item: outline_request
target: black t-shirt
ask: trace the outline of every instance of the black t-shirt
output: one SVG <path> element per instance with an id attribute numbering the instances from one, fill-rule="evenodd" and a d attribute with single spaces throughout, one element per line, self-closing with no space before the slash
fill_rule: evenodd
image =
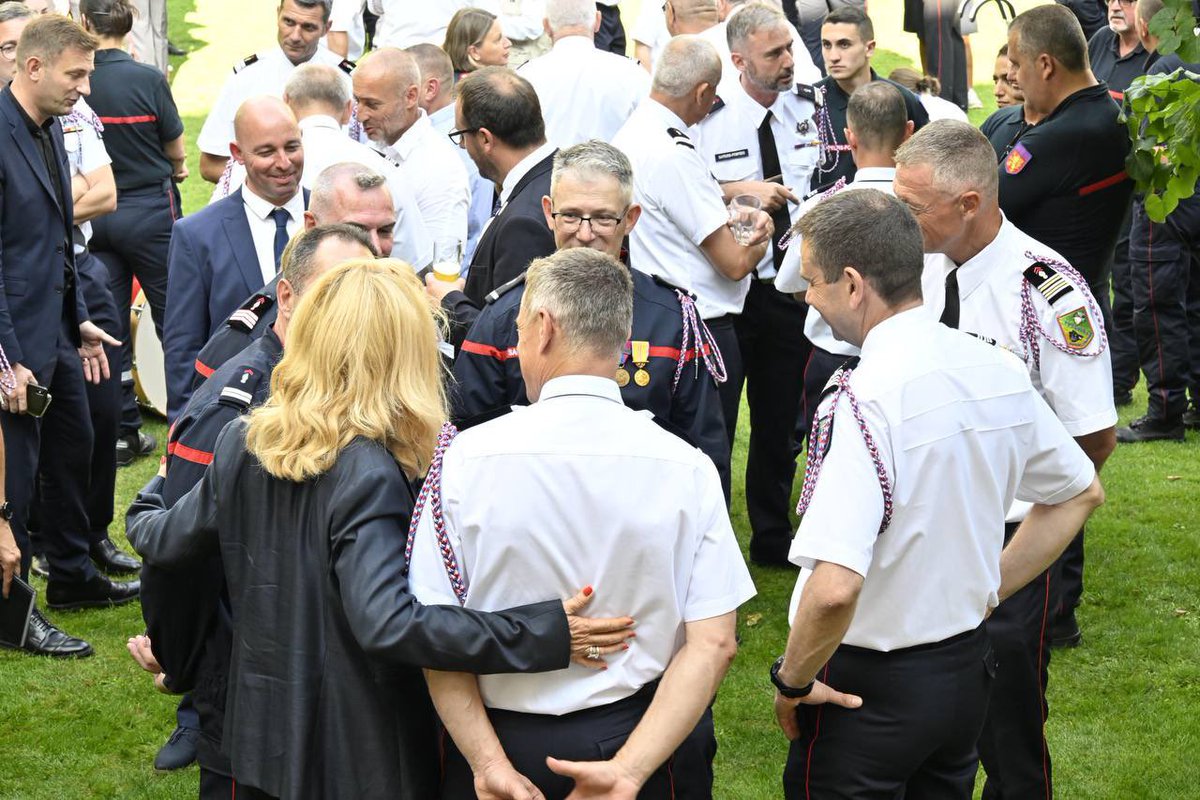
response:
<path id="1" fill-rule="evenodd" d="M 1157 58 L 1157 54 L 1147 54 L 1140 41 L 1131 52 L 1122 57 L 1119 53 L 1119 36 L 1106 25 L 1093 35 L 1088 44 L 1088 54 L 1093 73 L 1097 79 L 1105 82 L 1113 98 L 1119 102 L 1123 99 L 1124 93 L 1135 78 L 1145 73 Z"/>
<path id="2" fill-rule="evenodd" d="M 814 85 L 824 91 L 824 101 L 828 114 L 828 127 L 822 123 L 819 130 L 823 140 L 832 132 L 833 142 L 826 141 L 825 145 L 846 146 L 845 131 L 849 96 L 832 77 L 826 77 Z M 829 153 L 826 162 L 812 172 L 811 189 L 817 189 L 843 178 L 848 182 L 852 180 L 857 168 L 848 149 Z M 913 122 L 916 131 L 929 122 L 929 117 L 919 98 L 908 89 L 892 81 L 882 78 L 872 69 L 871 74 L 872 81 L 883 81 L 896 87 L 904 98 L 909 120 Z"/>
<path id="3" fill-rule="evenodd" d="M 136 62 L 123 50 L 105 49 L 96 52 L 94 73 L 88 102 L 104 126 L 104 143 L 110 157 L 117 188 L 121 191 L 163 185 L 173 174 L 173 166 L 163 151 L 163 145 L 181 136 L 184 128 L 165 77 L 154 67 Z"/>
<path id="4" fill-rule="evenodd" d="M 1099 0 L 1056 0 L 1057 3 L 1066 7 L 1075 15 L 1083 30 L 1085 38 L 1089 39 L 1099 30 L 1107 24 L 1107 5 Z"/>
<path id="5" fill-rule="evenodd" d="M 1104 271 L 1113 248 L 1134 185 L 1125 172 L 1125 160 L 1131 147 L 1126 127 L 1118 121 L 1119 109 L 1103 83 L 1074 92 L 1036 126 L 1025 124 L 1022 106 L 999 110 L 983 127 L 999 158 L 999 205 L 1011 221 L 1024 232 L 1059 252 L 1095 287 L 1103 285 Z"/>

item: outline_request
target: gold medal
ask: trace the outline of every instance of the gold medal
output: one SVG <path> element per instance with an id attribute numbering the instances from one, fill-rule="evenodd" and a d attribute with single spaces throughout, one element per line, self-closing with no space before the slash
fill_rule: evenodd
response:
<path id="1" fill-rule="evenodd" d="M 618 368 L 616 371 L 615 378 L 617 385 L 621 388 L 623 388 L 629 384 L 630 378 L 629 372 L 622 368 Z"/>
<path id="2" fill-rule="evenodd" d="M 650 343 L 647 341 L 631 341 L 631 359 L 638 368 L 633 377 L 636 384 L 643 387 L 647 385 L 650 381 L 650 375 L 645 369 L 649 359 Z"/>
<path id="3" fill-rule="evenodd" d="M 648 372 L 643 369 L 638 369 L 634 374 L 634 380 L 637 385 L 644 387 L 650 382 L 650 376 Z"/>

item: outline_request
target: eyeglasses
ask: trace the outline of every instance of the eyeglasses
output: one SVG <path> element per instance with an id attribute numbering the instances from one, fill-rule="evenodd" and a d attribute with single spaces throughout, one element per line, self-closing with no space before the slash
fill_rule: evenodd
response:
<path id="1" fill-rule="evenodd" d="M 10 61 L 15 60 L 15 56 L 17 47 L 17 42 L 7 42 L 0 46 L 0 56 Z"/>
<path id="2" fill-rule="evenodd" d="M 464 134 L 473 133 L 482 129 L 479 127 L 474 127 L 472 128 L 460 129 L 452 130 L 447 134 L 451 141 L 457 146 L 461 146 Z"/>
<path id="3" fill-rule="evenodd" d="M 565 233 L 577 231 L 586 221 L 594 234 L 606 235 L 614 232 L 628 211 L 628 206 L 619 217 L 604 215 L 586 216 L 568 212 L 552 212 L 551 216 L 555 219 L 560 230 Z"/>

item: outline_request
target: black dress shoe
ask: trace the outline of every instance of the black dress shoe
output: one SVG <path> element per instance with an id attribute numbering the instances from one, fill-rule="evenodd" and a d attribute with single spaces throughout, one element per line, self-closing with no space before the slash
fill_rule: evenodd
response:
<path id="1" fill-rule="evenodd" d="M 1082 635 L 1073 611 L 1060 617 L 1053 622 L 1049 634 L 1049 643 L 1051 648 L 1058 649 L 1079 647 L 1082 641 Z"/>
<path id="2" fill-rule="evenodd" d="M 1183 425 L 1187 428 L 1194 430 L 1200 430 L 1200 409 L 1191 408 L 1184 413 L 1182 419 Z"/>
<path id="3" fill-rule="evenodd" d="M 103 607 L 123 604 L 138 598 L 140 591 L 140 581 L 114 582 L 99 574 L 86 581 L 78 582 L 48 581 L 46 595 L 48 607 L 55 609 L 71 609 L 89 607 Z"/>
<path id="4" fill-rule="evenodd" d="M 188 51 L 187 50 L 176 45 L 172 42 L 168 40 L 167 47 L 167 51 L 170 56 L 182 56 L 187 55 Z"/>
<path id="5" fill-rule="evenodd" d="M 1128 427 L 1117 428 L 1116 435 L 1117 441 L 1121 443 L 1132 443 L 1150 441 L 1185 441 L 1185 429 L 1181 418 L 1165 421 L 1147 415 L 1133 420 Z"/>
<path id="6" fill-rule="evenodd" d="M 121 436 L 116 441 L 116 460 L 118 468 L 130 465 L 136 459 L 153 453 L 157 447 L 157 441 L 155 437 L 140 431 Z"/>
<path id="7" fill-rule="evenodd" d="M 93 655 L 93 650 L 87 642 L 69 635 L 56 627 L 47 620 L 40 610 L 35 607 L 30 619 L 23 650 L 32 654 L 63 658 L 81 658 Z"/>
<path id="8" fill-rule="evenodd" d="M 160 771 L 172 771 L 186 767 L 195 762 L 197 755 L 197 740 L 200 732 L 195 729 L 179 726 L 173 731 L 168 739 L 159 750 L 154 760 L 154 769 Z"/>
<path id="9" fill-rule="evenodd" d="M 106 536 L 103 540 L 90 546 L 90 555 L 93 561 L 100 570 L 109 575 L 126 575 L 140 573 L 141 562 L 121 550 Z"/>
<path id="10" fill-rule="evenodd" d="M 1131 390 L 1114 390 L 1114 406 L 1121 407 L 1131 405 L 1133 401 L 1133 395 Z"/>

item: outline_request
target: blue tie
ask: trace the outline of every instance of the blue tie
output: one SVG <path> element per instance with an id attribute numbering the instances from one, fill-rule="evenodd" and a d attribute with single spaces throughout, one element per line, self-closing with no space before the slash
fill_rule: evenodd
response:
<path id="1" fill-rule="evenodd" d="M 290 218 L 289 212 L 283 208 L 276 208 L 271 211 L 269 215 L 274 219 L 276 227 L 274 241 L 274 260 L 276 271 L 278 271 L 280 267 L 281 256 L 289 240 L 289 237 L 286 226 Z"/>

